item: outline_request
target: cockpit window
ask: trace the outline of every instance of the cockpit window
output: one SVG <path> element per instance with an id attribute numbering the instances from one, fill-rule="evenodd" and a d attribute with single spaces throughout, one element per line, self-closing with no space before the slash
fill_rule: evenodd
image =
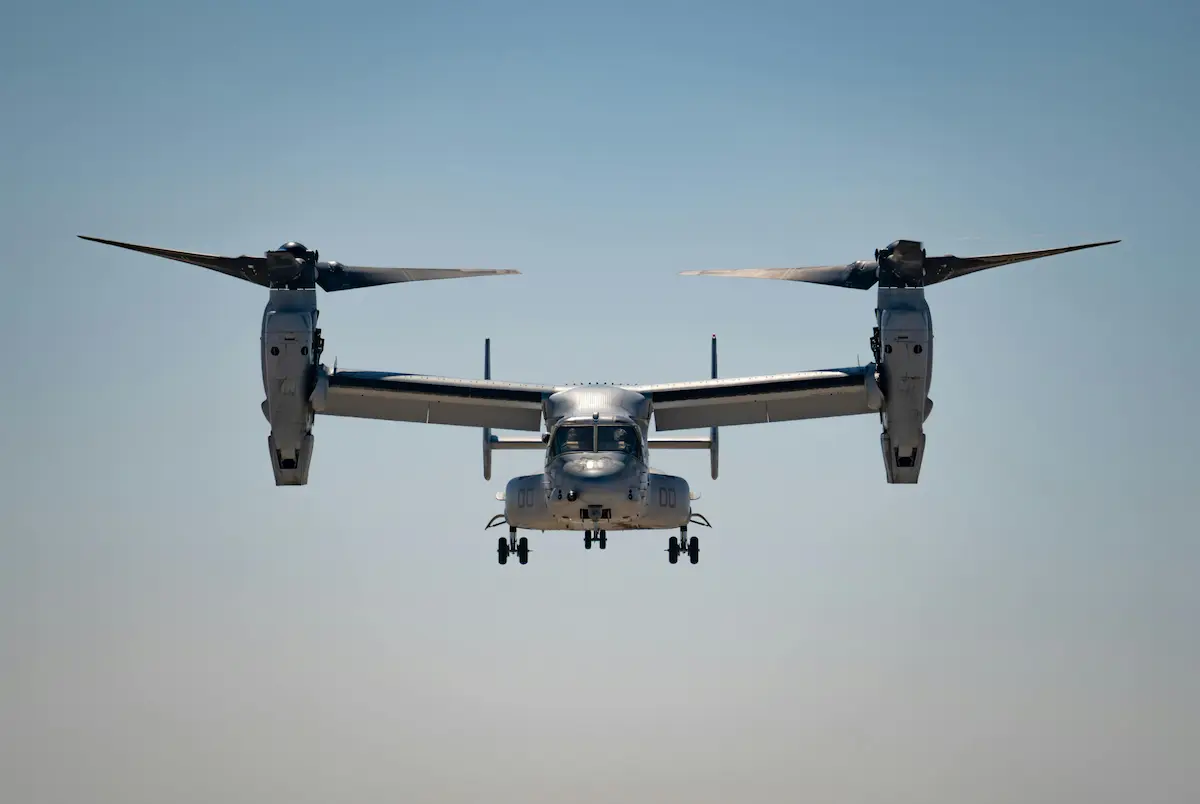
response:
<path id="1" fill-rule="evenodd" d="M 570 452 L 594 452 L 593 435 L 593 429 L 589 426 L 563 427 L 558 430 L 555 438 L 554 451 L 555 455 Z"/>
<path id="2" fill-rule="evenodd" d="M 632 427 L 624 426 L 599 427 L 599 443 L 596 451 L 614 451 L 623 452 L 627 454 L 636 455 L 640 444 L 637 434 Z"/>
<path id="3" fill-rule="evenodd" d="M 593 441 L 593 426 L 585 425 L 560 427 L 556 433 L 552 449 L 552 456 L 573 452 L 621 452 L 635 456 L 640 455 L 640 440 L 636 428 L 628 425 L 602 425 L 597 428 L 599 439 L 598 445 Z"/>

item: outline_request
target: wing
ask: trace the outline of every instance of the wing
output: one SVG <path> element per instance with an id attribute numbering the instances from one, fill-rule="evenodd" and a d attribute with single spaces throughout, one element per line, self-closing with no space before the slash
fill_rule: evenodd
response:
<path id="1" fill-rule="evenodd" d="M 925 258 L 924 265 L 925 275 L 924 284 L 929 285 L 995 267 L 1086 249 L 1115 244 L 1122 241 L 1114 240 L 1044 250 L 1014 253 L 968 257 L 962 258 L 950 255 Z"/>
<path id="2" fill-rule="evenodd" d="M 871 288 L 877 280 L 876 263 L 856 262 L 844 265 L 780 268 L 719 269 L 683 271 L 680 275 L 695 276 L 699 275 L 744 278 L 750 278 L 806 282 L 825 285 L 864 290 Z"/>
<path id="3" fill-rule="evenodd" d="M 540 430 L 544 398 L 555 391 L 555 387 L 486 380 L 444 378 L 421 375 L 366 371 L 339 371 L 331 374 L 321 367 L 312 401 L 316 412 L 324 415 L 462 426 L 535 431 Z"/>
<path id="4" fill-rule="evenodd" d="M 873 366 L 864 367 L 644 386 L 632 388 L 650 397 L 657 431 L 774 422 L 862 414 L 878 411 L 882 401 L 876 382 Z"/>
<path id="5" fill-rule="evenodd" d="M 81 239 L 126 249 L 201 267 L 269 288 L 268 269 L 268 261 L 262 257 L 241 256 L 232 257 L 189 252 L 78 235 Z"/>
<path id="6" fill-rule="evenodd" d="M 338 263 L 329 263 L 322 265 L 317 277 L 317 283 L 325 292 L 330 292 L 397 283 L 486 276 L 513 275 L 521 273 L 513 269 L 445 269 L 423 268 L 393 268 L 349 266 Z"/>

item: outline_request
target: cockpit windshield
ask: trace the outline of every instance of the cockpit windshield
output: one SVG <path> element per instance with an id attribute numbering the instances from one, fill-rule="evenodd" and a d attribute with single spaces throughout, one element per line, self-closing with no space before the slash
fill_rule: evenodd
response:
<path id="1" fill-rule="evenodd" d="M 620 452 L 635 456 L 640 455 L 640 439 L 635 427 L 628 425 L 601 425 L 595 428 L 598 433 L 598 445 L 594 440 L 593 435 L 594 427 L 585 423 L 577 426 L 571 425 L 560 427 L 557 432 L 552 447 L 552 456 L 573 452 Z"/>

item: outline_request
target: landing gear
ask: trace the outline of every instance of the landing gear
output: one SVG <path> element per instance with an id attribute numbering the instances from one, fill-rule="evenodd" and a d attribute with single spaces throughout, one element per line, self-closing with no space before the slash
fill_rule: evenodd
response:
<path id="1" fill-rule="evenodd" d="M 510 528 L 509 538 L 502 537 L 498 539 L 497 551 L 498 563 L 502 565 L 506 564 L 510 553 L 516 553 L 520 565 L 528 564 L 529 546 L 527 537 L 516 538 L 516 528 Z"/>
<path id="2" fill-rule="evenodd" d="M 667 551 L 670 564 L 677 564 L 681 553 L 686 553 L 691 564 L 697 564 L 699 560 L 699 539 L 695 536 L 687 537 L 687 526 L 682 526 L 680 530 L 680 537 L 670 536 Z"/>
<path id="3" fill-rule="evenodd" d="M 591 549 L 593 541 L 598 542 L 599 548 L 602 550 L 606 549 L 607 539 L 606 530 L 599 530 L 593 531 L 589 530 L 584 532 L 584 543 L 585 549 Z"/>

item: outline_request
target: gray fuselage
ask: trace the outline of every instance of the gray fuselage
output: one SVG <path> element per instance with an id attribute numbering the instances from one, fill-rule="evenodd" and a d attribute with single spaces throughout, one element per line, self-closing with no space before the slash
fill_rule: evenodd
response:
<path id="1" fill-rule="evenodd" d="M 644 395 L 613 386 L 582 386 L 555 393 L 546 400 L 545 413 L 549 430 L 542 473 L 517 477 L 508 482 L 505 494 L 505 515 L 510 528 L 537 530 L 603 530 L 672 529 L 686 526 L 691 515 L 689 484 L 682 478 L 650 469 L 647 442 L 650 408 Z"/>

